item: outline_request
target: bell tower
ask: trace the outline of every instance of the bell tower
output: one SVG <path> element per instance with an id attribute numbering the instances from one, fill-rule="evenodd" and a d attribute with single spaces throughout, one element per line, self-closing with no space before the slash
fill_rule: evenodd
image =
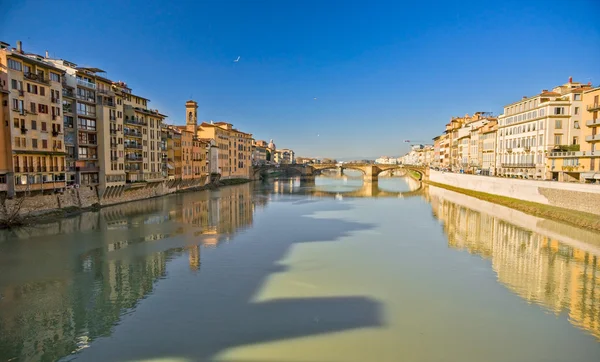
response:
<path id="1" fill-rule="evenodd" d="M 196 102 L 192 100 L 188 100 L 185 105 L 186 107 L 186 129 L 189 131 L 193 132 L 194 135 L 198 134 L 197 133 L 198 122 L 197 121 L 197 110 L 198 106 Z"/>

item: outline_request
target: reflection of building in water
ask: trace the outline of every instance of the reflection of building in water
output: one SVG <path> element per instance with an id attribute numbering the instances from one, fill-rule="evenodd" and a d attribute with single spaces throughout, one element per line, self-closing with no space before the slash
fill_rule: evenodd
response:
<path id="1" fill-rule="evenodd" d="M 524 299 L 543 306 L 558 315 L 564 311 L 568 312 L 570 322 L 590 332 L 600 340 L 600 261 L 598 256 L 524 229 L 489 215 L 481 213 L 436 197 L 431 197 L 434 214 L 444 223 L 444 229 L 447 234 L 449 246 L 491 259 L 493 268 L 498 276 L 498 280 Z"/>
<path id="2" fill-rule="evenodd" d="M 195 197 L 181 197 L 182 206 L 172 211 L 172 216 L 175 221 L 196 226 L 201 229 L 193 233 L 190 237 L 196 238 L 203 235 L 202 242 L 204 246 L 214 246 L 218 244 L 219 240 L 219 235 L 226 235 L 231 234 L 242 228 L 247 227 L 252 224 L 254 208 L 250 184 L 244 184 L 233 187 L 227 187 L 220 190 L 217 195 L 208 192 L 199 194 Z"/>
<path id="3" fill-rule="evenodd" d="M 91 254 L 80 262 L 77 270 L 72 270 L 72 274 L 60 280 L 47 280 L 9 285 L 1 289 L 0 293 L 3 297 L 0 301 L 0 356 L 21 361 L 56 360 L 88 346 L 90 342 L 99 337 L 108 335 L 123 313 L 136 305 L 139 300 L 152 291 L 154 282 L 165 274 L 166 262 L 176 250 L 172 250 L 164 253 L 149 254 L 142 258 L 101 261 L 101 253 Z"/>
<path id="4" fill-rule="evenodd" d="M 189 266 L 192 271 L 196 271 L 199 270 L 200 266 L 200 247 L 199 245 L 195 245 L 193 246 L 187 247 L 188 252 L 189 256 Z"/>

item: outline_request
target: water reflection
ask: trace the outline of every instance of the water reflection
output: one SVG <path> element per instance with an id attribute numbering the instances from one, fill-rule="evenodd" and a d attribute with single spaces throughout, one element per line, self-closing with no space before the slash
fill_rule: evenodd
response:
<path id="1" fill-rule="evenodd" d="M 0 245 L 0 360 L 53 361 L 85 348 L 98 337 L 110 335 L 112 327 L 145 296 L 152 292 L 156 280 L 165 277 L 167 262 L 187 250 L 190 269 L 197 271 L 200 267 L 200 245 L 214 247 L 235 233 L 251 226 L 254 206 L 250 185 L 241 185 L 218 191 L 180 195 L 125 204 L 31 228 L 2 233 Z M 173 239 L 176 234 L 182 238 Z"/>
<path id="2" fill-rule="evenodd" d="M 379 181 L 371 182 L 364 182 L 362 175 L 351 175 L 330 173 L 322 176 L 318 176 L 313 179 L 294 178 L 276 179 L 267 181 L 263 189 L 276 194 L 299 194 L 319 198 L 331 198 L 342 199 L 346 197 L 350 198 L 393 197 L 401 198 L 406 197 L 419 196 L 423 194 L 423 185 L 418 181 L 410 177 L 403 176 L 389 177 L 381 177 Z"/>
<path id="3" fill-rule="evenodd" d="M 600 235 L 578 229 L 576 235 L 581 239 L 573 240 L 575 228 L 555 222 L 544 220 L 503 207 L 487 203 L 435 187 L 430 187 L 428 195 L 433 208 L 434 215 L 442 222 L 450 247 L 463 250 L 490 259 L 499 281 L 512 291 L 528 301 L 539 305 L 557 315 L 567 312 L 571 323 L 587 331 L 600 339 Z M 517 224 L 535 226 L 535 232 Z"/>

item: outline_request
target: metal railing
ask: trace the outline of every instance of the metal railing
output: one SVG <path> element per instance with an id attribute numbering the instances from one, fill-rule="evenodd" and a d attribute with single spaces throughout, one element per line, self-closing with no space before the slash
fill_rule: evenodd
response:
<path id="1" fill-rule="evenodd" d="M 141 120 L 135 119 L 125 119 L 124 123 L 128 124 L 141 125 L 146 126 L 147 124 L 147 122 Z"/>
<path id="2" fill-rule="evenodd" d="M 143 149 L 143 146 L 139 144 L 129 144 L 125 143 L 124 148 L 129 149 Z"/>
<path id="3" fill-rule="evenodd" d="M 140 137 L 140 138 L 142 137 L 142 133 L 141 132 L 137 132 L 130 130 L 124 130 L 123 132 L 125 136 Z"/>
<path id="4" fill-rule="evenodd" d="M 501 167 L 506 168 L 533 168 L 535 167 L 535 163 L 503 163 L 502 162 Z"/>
<path id="5" fill-rule="evenodd" d="M 587 110 L 590 111 L 600 110 L 600 103 L 594 103 L 592 104 L 591 104 L 587 106 Z"/>
<path id="6" fill-rule="evenodd" d="M 65 96 L 68 97 L 75 98 L 75 96 L 72 90 L 67 89 L 63 89 L 62 93 L 64 97 Z"/>
<path id="7" fill-rule="evenodd" d="M 50 80 L 48 78 L 44 78 L 42 75 L 31 73 L 24 73 L 24 77 L 27 79 L 41 83 L 46 84 L 50 84 Z"/>
<path id="8" fill-rule="evenodd" d="M 79 78 L 77 78 L 77 85 L 79 85 L 94 89 L 96 89 L 96 84 Z"/>
<path id="9" fill-rule="evenodd" d="M 86 111 L 78 109 L 77 112 L 78 115 L 80 115 L 94 117 L 96 116 L 96 113 L 94 112 Z"/>

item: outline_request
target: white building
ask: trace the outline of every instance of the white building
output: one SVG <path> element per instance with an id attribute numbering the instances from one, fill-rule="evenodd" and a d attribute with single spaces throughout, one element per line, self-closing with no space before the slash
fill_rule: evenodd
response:
<path id="1" fill-rule="evenodd" d="M 591 86 L 575 82 L 570 79 L 568 83 L 555 87 L 552 91 L 544 90 L 539 94 L 531 97 L 523 97 L 520 101 L 504 106 L 504 112 L 499 118 L 499 123 L 497 135 L 497 158 L 496 163 L 498 174 L 502 176 L 541 179 L 551 179 L 552 171 L 546 164 L 548 155 L 553 149 L 573 145 L 578 145 L 580 141 L 581 116 L 583 112 L 581 105 L 582 90 Z"/>
<path id="2" fill-rule="evenodd" d="M 381 157 L 376 159 L 375 162 L 377 164 L 394 164 L 392 165 L 398 164 L 398 159 L 393 157 L 383 156 Z"/>

